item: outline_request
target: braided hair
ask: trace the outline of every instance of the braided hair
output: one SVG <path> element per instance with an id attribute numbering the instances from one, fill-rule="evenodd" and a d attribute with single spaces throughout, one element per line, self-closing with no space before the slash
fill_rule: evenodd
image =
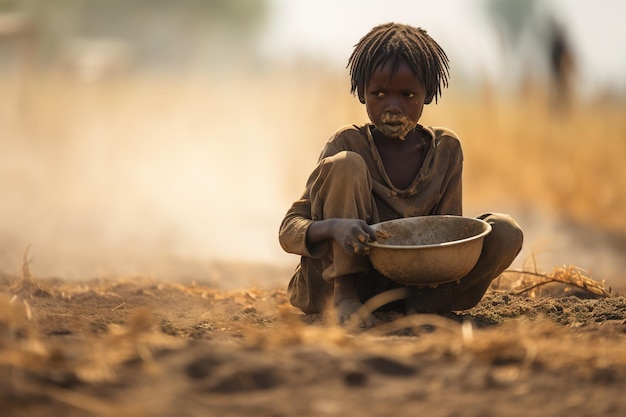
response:
<path id="1" fill-rule="evenodd" d="M 383 66 L 388 62 L 392 63 L 391 74 L 394 75 L 402 62 L 406 62 L 412 71 L 423 83 L 426 90 L 426 104 L 432 102 L 433 98 L 437 101 L 437 96 L 441 96 L 442 89 L 448 86 L 449 70 L 449 62 L 445 53 L 438 43 L 431 38 L 424 29 L 396 23 L 387 23 L 375 27 L 356 44 L 347 64 L 351 78 L 351 93 L 357 95 L 361 103 L 365 102 L 365 88 L 369 82 L 371 75 L 375 70 Z"/>

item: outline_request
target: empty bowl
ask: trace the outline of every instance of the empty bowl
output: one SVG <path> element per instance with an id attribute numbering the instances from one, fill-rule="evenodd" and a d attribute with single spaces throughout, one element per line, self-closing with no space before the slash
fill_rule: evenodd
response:
<path id="1" fill-rule="evenodd" d="M 446 215 L 427 216 L 403 218 L 383 222 L 372 225 L 379 239 L 369 243 L 369 258 L 374 268 L 384 276 L 404 285 L 434 285 L 456 281 L 466 275 L 475 265 L 481 253 L 484 238 L 491 230 L 491 225 L 481 219 Z"/>

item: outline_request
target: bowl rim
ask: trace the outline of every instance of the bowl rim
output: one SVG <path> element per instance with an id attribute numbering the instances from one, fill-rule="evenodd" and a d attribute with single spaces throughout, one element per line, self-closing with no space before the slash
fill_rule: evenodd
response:
<path id="1" fill-rule="evenodd" d="M 405 245 L 394 245 L 380 244 L 375 241 L 367 242 L 367 245 L 372 248 L 382 248 L 408 250 L 419 248 L 433 248 L 450 246 L 483 238 L 492 231 L 492 226 L 487 222 L 481 219 L 477 218 L 452 215 L 427 215 L 425 216 L 416 216 L 389 220 L 371 225 L 376 229 L 376 226 L 395 221 L 414 218 L 438 217 L 439 218 L 462 218 L 482 223 L 485 228 L 482 232 L 476 235 L 463 239 L 433 244 L 421 245 L 413 245 L 409 246 Z"/>

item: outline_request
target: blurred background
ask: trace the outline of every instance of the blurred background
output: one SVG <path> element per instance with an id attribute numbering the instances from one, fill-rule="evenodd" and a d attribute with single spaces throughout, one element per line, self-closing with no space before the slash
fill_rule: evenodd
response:
<path id="1" fill-rule="evenodd" d="M 451 81 L 438 104 L 426 107 L 421 123 L 451 127 L 462 139 L 466 161 L 464 191 L 465 214 L 472 217 L 491 210 L 513 214 L 527 234 L 524 248 L 513 268 L 545 272 L 565 264 L 577 265 L 614 288 L 626 288 L 626 219 L 626 177 L 622 161 L 626 151 L 626 54 L 626 29 L 622 22 L 626 7 L 620 0 L 378 0 L 0 0 L 0 272 L 18 274 L 26 252 L 33 276 L 81 279 L 140 274 L 165 278 L 210 281 L 222 287 L 286 285 L 298 258 L 282 252 L 277 239 L 278 226 L 289 206 L 299 196 L 325 142 L 340 125 L 367 122 L 364 107 L 350 94 L 346 63 L 355 43 L 373 26 L 393 20 L 425 28 L 447 52 L 451 62 Z"/>

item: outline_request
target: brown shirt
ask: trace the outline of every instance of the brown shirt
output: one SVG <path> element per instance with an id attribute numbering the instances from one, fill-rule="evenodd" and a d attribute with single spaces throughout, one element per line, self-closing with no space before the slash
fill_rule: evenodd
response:
<path id="1" fill-rule="evenodd" d="M 420 126 L 431 138 L 422 167 L 410 186 L 403 190 L 394 187 L 386 173 L 382 161 L 371 134 L 371 123 L 363 126 L 349 126 L 339 129 L 327 142 L 320 156 L 319 160 L 342 151 L 350 151 L 358 153 L 365 161 L 373 181 L 373 193 L 379 217 L 373 221 L 384 221 L 398 218 L 437 214 L 462 215 L 462 176 L 463 156 L 460 142 L 455 133 L 449 129 Z M 323 253 L 311 253 L 306 244 L 306 232 L 312 222 L 320 219 L 312 219 L 310 193 L 312 181 L 309 181 L 301 198 L 293 203 L 282 222 L 279 232 L 279 239 L 283 249 L 287 252 L 315 258 L 323 256 Z"/>

